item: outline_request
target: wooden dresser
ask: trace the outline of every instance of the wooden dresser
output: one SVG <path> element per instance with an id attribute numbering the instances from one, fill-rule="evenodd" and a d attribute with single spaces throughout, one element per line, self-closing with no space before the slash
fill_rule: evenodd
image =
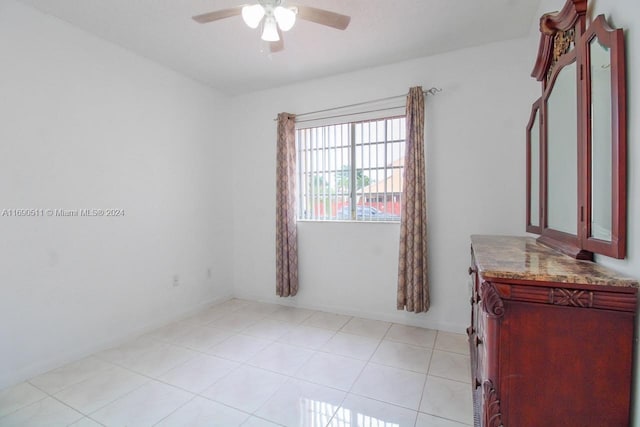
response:
<path id="1" fill-rule="evenodd" d="M 576 260 L 553 250 L 527 237 L 487 236 L 473 235 L 471 239 L 471 325 L 468 329 L 476 424 L 483 426 L 527 427 L 580 426 L 628 426 L 630 421 L 630 399 L 632 376 L 635 318 L 638 283 L 592 262 Z"/>

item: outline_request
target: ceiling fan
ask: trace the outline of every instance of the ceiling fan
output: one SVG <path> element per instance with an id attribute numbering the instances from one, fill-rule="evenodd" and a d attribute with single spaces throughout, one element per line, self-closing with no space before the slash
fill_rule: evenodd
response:
<path id="1" fill-rule="evenodd" d="M 291 29 L 294 25 L 297 18 L 338 29 L 345 30 L 349 24 L 351 17 L 333 12 L 308 6 L 298 5 L 284 6 L 285 0 L 258 0 L 258 4 L 244 5 L 193 16 L 194 21 L 202 24 L 240 15 L 248 26 L 253 29 L 258 28 L 262 22 L 262 40 L 269 42 L 271 52 L 281 51 L 284 47 L 282 33 Z"/>

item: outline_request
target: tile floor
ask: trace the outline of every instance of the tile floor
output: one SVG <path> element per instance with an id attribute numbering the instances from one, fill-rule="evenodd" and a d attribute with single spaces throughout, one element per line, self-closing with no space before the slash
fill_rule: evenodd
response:
<path id="1" fill-rule="evenodd" d="M 0 392 L 0 426 L 129 426 L 229 426 L 452 427 L 472 424 L 471 388 L 469 382 L 469 359 L 466 337 L 462 335 L 297 308 L 234 299 L 207 309 L 192 317 L 168 325 L 115 348 L 101 352 L 38 376 Z"/>

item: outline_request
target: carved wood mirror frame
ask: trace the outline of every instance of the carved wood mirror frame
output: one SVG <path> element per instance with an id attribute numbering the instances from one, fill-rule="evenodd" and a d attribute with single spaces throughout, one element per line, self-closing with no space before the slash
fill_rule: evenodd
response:
<path id="1" fill-rule="evenodd" d="M 542 15 L 540 22 L 541 39 L 532 76 L 542 83 L 542 97 L 534 103 L 527 128 L 527 160 L 526 231 L 540 235 L 539 241 L 577 259 L 593 259 L 593 252 L 617 258 L 625 258 L 626 234 L 626 95 L 624 47 L 624 36 L 622 30 L 609 28 L 603 16 L 599 16 L 586 30 L 587 0 L 567 0 L 561 12 Z M 576 170 L 576 205 L 573 213 L 565 211 L 566 215 L 575 215 L 575 229 L 572 233 L 573 219 L 566 230 L 554 229 L 549 223 L 550 209 L 549 190 L 557 191 L 557 184 L 568 184 L 558 181 L 549 170 L 549 144 L 548 123 L 559 118 L 550 115 L 547 103 L 553 93 L 555 83 L 562 70 L 570 71 L 573 67 L 575 63 L 575 97 L 577 121 L 568 125 L 576 128 L 575 154 L 576 164 L 571 164 L 569 177 Z M 599 120 L 598 137 L 591 131 L 596 122 L 592 115 L 592 84 L 590 48 L 597 43 L 610 57 L 610 120 Z M 606 233 L 593 233 L 594 216 L 601 218 L 603 214 L 596 215 L 592 206 L 593 201 L 600 199 L 594 196 L 593 180 L 604 174 L 595 169 L 596 163 L 605 167 L 607 181 L 596 183 L 599 194 L 611 206 L 606 208 Z M 531 220 L 536 216 L 531 210 L 535 203 L 536 194 L 532 194 L 532 179 L 536 174 L 530 159 L 536 155 L 531 149 L 539 142 L 539 207 L 538 224 Z M 599 141 L 598 149 L 605 148 L 612 161 L 609 169 L 609 158 L 599 159 L 592 147 L 592 141 Z M 597 140 L 603 135 L 602 126 L 610 124 L 611 141 L 607 149 L 608 138 Z M 536 116 L 539 122 L 539 141 L 534 141 L 535 136 Z M 610 177 L 610 204 L 608 190 Z M 602 111 L 602 102 L 597 107 Z"/>
<path id="2" fill-rule="evenodd" d="M 591 24 L 582 38 L 580 45 L 583 62 L 583 85 L 584 99 L 582 116 L 586 118 L 584 125 L 584 167 L 586 178 L 583 197 L 586 215 L 582 224 L 583 247 L 589 251 L 617 258 L 624 258 L 626 245 L 626 90 L 624 40 L 623 29 L 611 29 L 603 15 L 599 15 Z M 600 44 L 609 51 L 608 60 L 608 76 L 611 88 L 607 108 L 606 132 L 610 134 L 610 197 L 610 235 L 608 239 L 598 238 L 592 229 L 593 219 L 592 199 L 594 195 L 593 183 L 598 180 L 593 176 L 594 162 L 593 145 L 596 137 L 592 134 L 597 125 L 598 119 L 593 117 L 594 105 L 591 45 Z"/>

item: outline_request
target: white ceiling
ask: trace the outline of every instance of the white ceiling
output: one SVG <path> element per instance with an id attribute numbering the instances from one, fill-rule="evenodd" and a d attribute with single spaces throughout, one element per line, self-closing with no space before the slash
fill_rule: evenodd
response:
<path id="1" fill-rule="evenodd" d="M 248 28 L 239 16 L 207 24 L 199 24 L 190 19 L 194 15 L 253 2 L 253 0 L 19 0 L 36 8 L 229 94 L 239 94 L 286 84 L 497 41 L 528 36 L 540 0 L 295 0 L 295 3 L 326 9 L 352 16 L 352 21 L 345 32 L 300 20 L 284 37 L 286 50 L 273 54 L 265 53 L 266 44 L 260 41 L 259 31 Z"/>

